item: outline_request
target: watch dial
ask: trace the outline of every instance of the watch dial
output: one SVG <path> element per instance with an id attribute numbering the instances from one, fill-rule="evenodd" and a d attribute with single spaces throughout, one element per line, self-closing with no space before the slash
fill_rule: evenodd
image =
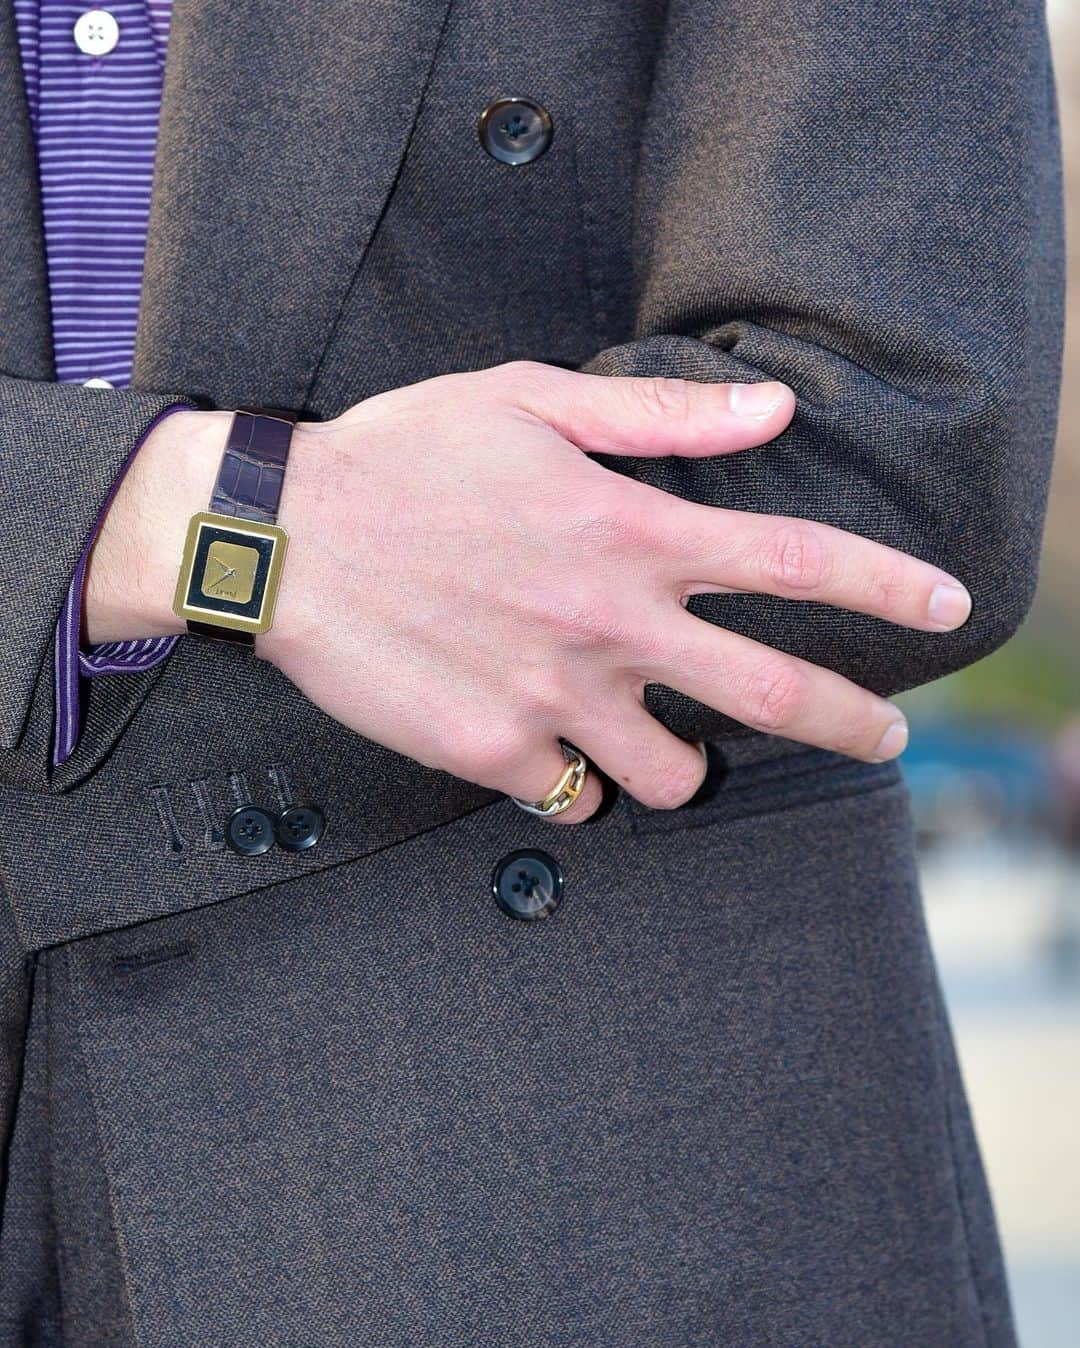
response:
<path id="1" fill-rule="evenodd" d="M 228 600 L 240 604 L 246 604 L 253 596 L 260 559 L 260 554 L 257 548 L 216 539 L 208 547 L 200 589 L 207 598 Z"/>

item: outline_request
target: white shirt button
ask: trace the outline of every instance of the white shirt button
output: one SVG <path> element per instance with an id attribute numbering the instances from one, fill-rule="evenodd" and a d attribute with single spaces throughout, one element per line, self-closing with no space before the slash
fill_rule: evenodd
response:
<path id="1" fill-rule="evenodd" d="M 110 389 L 115 387 L 109 380 L 99 377 L 93 377 L 83 381 L 83 387 L 94 388 L 101 388 Z"/>
<path id="2" fill-rule="evenodd" d="M 83 13 L 75 23 L 73 33 L 75 42 L 79 50 L 85 54 L 97 57 L 107 55 L 116 47 L 119 39 L 119 28 L 116 20 L 112 14 L 105 10 L 95 9 Z"/>

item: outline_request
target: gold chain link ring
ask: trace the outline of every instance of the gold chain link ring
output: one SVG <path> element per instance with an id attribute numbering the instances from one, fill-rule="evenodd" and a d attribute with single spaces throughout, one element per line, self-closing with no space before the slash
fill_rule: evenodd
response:
<path id="1" fill-rule="evenodd" d="M 543 799 L 531 803 L 511 795 L 511 800 L 523 810 L 544 817 L 550 817 L 566 810 L 581 794 L 587 774 L 587 760 L 565 740 L 559 741 L 567 761 L 567 766 L 556 783 Z"/>

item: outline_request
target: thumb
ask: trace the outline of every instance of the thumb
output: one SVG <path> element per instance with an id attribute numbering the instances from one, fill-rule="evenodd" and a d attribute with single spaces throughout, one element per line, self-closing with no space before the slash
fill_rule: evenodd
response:
<path id="1" fill-rule="evenodd" d="M 694 457 L 734 452 L 773 440 L 789 423 L 795 410 L 795 395 L 788 386 L 778 381 L 747 383 L 707 383 L 676 378 L 612 376 L 581 373 L 527 362 L 523 370 L 511 365 L 510 392 L 515 401 L 587 452 L 623 454 L 637 456 L 680 455 Z"/>

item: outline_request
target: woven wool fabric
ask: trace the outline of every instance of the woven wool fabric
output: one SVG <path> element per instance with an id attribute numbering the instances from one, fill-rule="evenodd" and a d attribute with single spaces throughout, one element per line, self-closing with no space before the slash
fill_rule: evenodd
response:
<path id="1" fill-rule="evenodd" d="M 9 1102 L 23 1082 L 11 1155 L 0 1298 L 8 1322 L 84 1344 L 98 1305 L 111 1334 L 145 1345 L 383 1342 L 393 1348 L 855 1344 L 1013 1348 L 1000 1256 L 921 920 L 910 812 L 890 764 L 856 777 L 839 757 L 750 732 L 673 687 L 649 686 L 646 705 L 673 732 L 708 740 L 729 768 L 711 805 L 660 820 L 625 797 L 596 824 L 558 831 L 484 789 L 414 762 L 335 724 L 251 652 L 180 642 L 157 670 L 90 681 L 75 753 L 52 767 L 54 627 L 80 551 L 118 469 L 153 418 L 178 401 L 279 405 L 330 418 L 370 394 L 442 373 L 523 357 L 601 373 L 785 379 L 799 399 L 791 427 L 760 449 L 702 460 L 605 458 L 610 469 L 707 504 L 819 518 L 940 564 L 972 590 L 973 616 L 952 634 L 920 633 L 842 610 L 746 595 L 697 595 L 692 612 L 888 693 L 927 682 L 994 651 L 1022 622 L 1036 583 L 1060 375 L 1063 253 L 1058 121 L 1041 4 L 996 1 L 975 21 L 962 0 L 881 7 L 877 0 L 603 0 L 587 5 L 399 0 L 376 6 L 303 0 L 273 10 L 231 0 L 175 2 L 130 389 L 90 390 L 57 383 L 31 132 L 10 13 L 0 9 L 0 315 L 1 446 L 0 791 L 4 1024 L 33 1027 L 26 1051 L 7 1053 Z M 326 810 L 326 837 L 309 853 L 242 859 L 221 846 L 221 826 L 240 794 L 279 809 L 285 783 Z M 544 924 L 513 923 L 495 908 L 490 877 L 501 856 L 522 845 L 548 847 L 566 871 L 566 900 Z M 512 168 L 484 153 L 476 120 L 507 92 L 542 103 L 556 128 L 548 151 Z M 55 1183 L 43 1202 L 31 1179 L 47 1145 Z"/>
<path id="2" fill-rule="evenodd" d="M 1016 1348 L 993 1219 L 922 922 L 905 790 L 893 765 L 879 765 L 852 796 L 829 790 L 830 771 L 778 779 L 752 812 L 736 817 L 742 785 L 660 830 L 626 798 L 596 826 L 560 832 L 504 801 L 340 870 L 325 870 L 234 901 L 52 950 L 40 966 L 52 1031 L 52 1088 L 36 1075 L 16 1140 L 10 1218 L 0 1248 L 5 1306 L 47 1332 L 63 1324 L 65 1348 L 195 1348 L 208 1343 L 530 1348 L 595 1343 L 611 1348 L 855 1344 L 886 1348 Z M 510 847 L 552 848 L 565 870 L 568 894 L 556 915 L 536 925 L 509 922 L 485 893 L 492 863 Z M 41 1195 L 35 1156 L 53 1150 L 53 1194 Z M 53 1231 L 89 1255 L 56 1267 Z"/>

